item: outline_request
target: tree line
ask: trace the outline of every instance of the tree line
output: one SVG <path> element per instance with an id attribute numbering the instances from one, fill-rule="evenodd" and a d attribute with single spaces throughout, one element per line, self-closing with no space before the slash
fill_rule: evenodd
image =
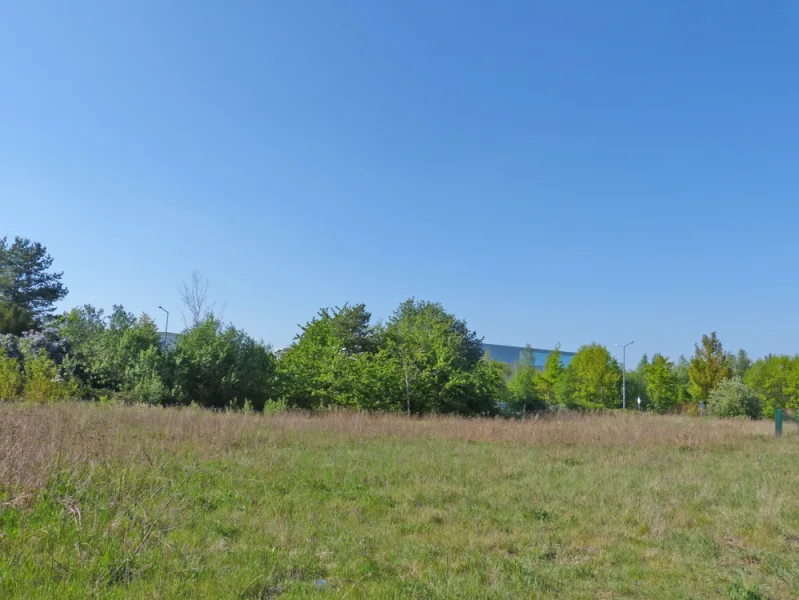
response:
<path id="1" fill-rule="evenodd" d="M 51 272 L 53 260 L 43 245 L 18 237 L 12 241 L 0 237 L 0 400 L 21 397 L 44 400 L 74 397 L 101 399 L 115 397 L 152 404 L 195 404 L 215 408 L 249 408 L 260 410 L 273 405 L 309 409 L 343 406 L 366 410 L 403 411 L 412 414 L 516 415 L 556 407 L 583 409 L 620 408 L 622 404 L 622 367 L 605 346 L 595 343 L 582 346 L 565 367 L 558 347 L 539 366 L 529 345 L 514 366 L 498 362 L 483 352 L 482 337 L 438 303 L 410 299 L 401 303 L 385 323 L 375 322 L 363 303 L 323 309 L 301 328 L 290 347 L 277 351 L 218 318 L 208 307 L 208 283 L 193 273 L 192 284 L 179 290 L 184 302 L 185 327 L 174 345 L 164 344 L 154 320 L 145 314 L 137 317 L 116 305 L 109 314 L 88 304 L 57 315 L 53 307 L 68 294 L 60 273 Z M 627 398 L 641 398 L 641 409 L 662 413 L 698 411 L 701 402 L 709 413 L 721 416 L 771 416 L 776 408 L 799 408 L 799 356 L 771 355 L 752 362 L 743 349 L 735 355 L 725 352 L 715 333 L 703 337 L 690 360 L 682 356 L 675 362 L 660 354 L 643 357 L 637 368 L 627 373 Z"/>

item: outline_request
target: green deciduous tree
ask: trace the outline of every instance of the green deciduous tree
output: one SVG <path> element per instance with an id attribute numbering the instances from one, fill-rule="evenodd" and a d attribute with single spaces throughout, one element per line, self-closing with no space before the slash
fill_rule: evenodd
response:
<path id="1" fill-rule="evenodd" d="M 174 399 L 180 403 L 187 404 L 194 402 L 202 406 L 217 408 L 244 408 L 246 401 L 256 410 L 262 410 L 266 401 L 275 395 L 275 360 L 269 348 L 232 326 L 225 326 L 210 313 L 204 321 L 184 332 L 179 339 L 174 350 L 169 354 L 173 364 L 171 377 Z"/>
<path id="2" fill-rule="evenodd" d="M 398 384 L 389 356 L 384 353 L 372 355 L 383 329 L 374 327 L 370 324 L 371 316 L 362 303 L 354 306 L 346 305 L 332 309 L 321 309 L 316 317 L 305 325 L 293 344 L 281 354 L 278 366 L 278 375 L 282 396 L 289 406 L 305 408 L 316 408 L 337 405 L 359 406 L 373 408 L 390 406 L 396 399 L 400 391 L 400 387 L 385 389 L 386 382 L 393 379 Z M 374 390 L 382 390 L 388 395 L 381 401 L 375 395 Z M 367 382 L 364 377 L 379 377 L 379 381 Z"/>
<path id="3" fill-rule="evenodd" d="M 410 299 L 402 303 L 394 313 L 388 323 L 385 336 L 385 348 L 398 366 L 403 389 L 404 406 L 407 413 L 454 412 L 465 414 L 495 413 L 501 380 L 501 366 L 483 360 L 482 340 L 460 320 L 445 311 L 440 304 Z"/>
<path id="4" fill-rule="evenodd" d="M 666 412 L 674 407 L 678 401 L 678 386 L 673 363 L 660 354 L 655 354 L 650 365 L 646 366 L 647 372 L 647 395 L 652 409 L 661 413 Z"/>
<path id="5" fill-rule="evenodd" d="M 536 367 L 534 355 L 530 344 L 522 351 L 520 359 L 514 366 L 511 377 L 507 384 L 513 406 L 516 411 L 527 411 L 545 408 L 546 404 L 539 395 L 539 386 L 538 382 L 540 375 Z"/>
<path id="6" fill-rule="evenodd" d="M 775 408 L 799 408 L 799 357 L 793 357 L 785 355 L 770 355 L 755 361 L 747 371 L 743 381 L 758 393 L 762 400 L 763 414 L 769 418 L 773 417 Z"/>
<path id="7" fill-rule="evenodd" d="M 636 372 L 645 377 L 647 375 L 650 364 L 648 356 L 645 352 L 636 367 Z"/>
<path id="8" fill-rule="evenodd" d="M 539 400 L 546 405 L 550 405 L 558 403 L 557 391 L 559 382 L 563 374 L 564 370 L 562 362 L 562 356 L 559 343 L 548 355 L 546 359 L 542 370 L 538 375 L 536 379 L 536 385 Z"/>
<path id="9" fill-rule="evenodd" d="M 88 305 L 74 309 L 57 320 L 60 331 L 70 343 L 70 359 L 68 363 L 74 375 L 94 389 L 120 391 L 129 390 L 138 384 L 133 373 L 137 372 L 135 366 L 142 353 L 154 348 L 160 353 L 160 340 L 155 323 L 146 313 L 138 319 L 119 305 L 114 306 L 111 315 L 106 318 L 103 311 Z"/>
<path id="10" fill-rule="evenodd" d="M 648 355 L 644 353 L 635 370 L 628 371 L 626 375 L 628 406 L 633 406 L 637 403 L 637 399 L 641 397 L 641 408 L 648 408 L 647 379 L 648 368 L 650 365 Z"/>
<path id="11" fill-rule="evenodd" d="M 621 369 L 606 347 L 594 343 L 589 345 L 582 346 L 573 357 L 568 369 L 573 377 L 573 391 L 572 402 L 575 406 L 616 408 L 621 406 L 622 401 L 621 392 L 622 375 Z"/>
<path id="12" fill-rule="evenodd" d="M 15 307 L 19 311 L 11 322 L 18 323 L 17 319 L 25 315 L 38 326 L 52 313 L 55 303 L 64 298 L 68 291 L 61 281 L 62 273 L 50 272 L 53 260 L 43 245 L 25 238 L 17 237 L 10 244 L 7 237 L 1 237 L 0 242 L 0 303 L 6 307 L 3 311 L 8 315 Z M 19 333 L 12 331 L 0 331 L 0 333 Z"/>
<path id="13" fill-rule="evenodd" d="M 701 345 L 695 345 L 695 353 L 690 362 L 688 372 L 690 379 L 690 385 L 689 389 L 691 396 L 699 400 L 707 400 L 712 390 L 716 388 L 721 381 L 732 377 L 732 371 L 727 356 L 724 352 L 721 342 L 717 338 L 716 332 L 712 332 L 711 336 L 703 335 Z"/>
<path id="14" fill-rule="evenodd" d="M 752 361 L 744 349 L 740 349 L 732 361 L 731 367 L 732 365 L 733 374 L 739 378 L 743 379 L 752 365 Z"/>
<path id="15" fill-rule="evenodd" d="M 678 404 L 690 401 L 692 399 L 689 391 L 690 383 L 689 369 L 690 364 L 684 355 L 681 355 L 676 362 L 673 370 L 678 387 Z"/>

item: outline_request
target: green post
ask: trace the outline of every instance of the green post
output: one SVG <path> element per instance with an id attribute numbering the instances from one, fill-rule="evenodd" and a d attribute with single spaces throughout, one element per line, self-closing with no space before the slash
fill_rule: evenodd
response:
<path id="1" fill-rule="evenodd" d="M 783 413 L 783 409 L 775 409 L 775 428 L 776 436 L 779 437 L 782 435 Z"/>

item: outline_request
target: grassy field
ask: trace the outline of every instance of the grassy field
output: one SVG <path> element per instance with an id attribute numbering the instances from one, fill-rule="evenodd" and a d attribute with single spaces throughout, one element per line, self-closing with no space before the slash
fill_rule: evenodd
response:
<path id="1" fill-rule="evenodd" d="M 792 424 L 782 439 L 773 438 L 771 423 L 615 414 L 520 422 L 439 418 L 418 420 L 342 413 L 257 415 L 81 404 L 0 406 L 0 598 L 394 598 L 682 598 L 799 598 L 799 438 Z"/>

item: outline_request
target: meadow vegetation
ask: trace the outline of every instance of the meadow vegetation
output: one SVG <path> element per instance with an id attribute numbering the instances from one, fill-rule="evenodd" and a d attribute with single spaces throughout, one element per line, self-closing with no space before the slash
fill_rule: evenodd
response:
<path id="1" fill-rule="evenodd" d="M 799 439 L 793 426 L 778 440 L 768 422 L 627 413 L 590 414 L 560 413 L 526 421 L 446 416 L 410 418 L 399 415 L 340 411 L 264 413 L 73 402 L 56 404 L 0 403 L 0 598 L 362 598 L 366 599 L 481 598 L 666 598 L 785 599 L 799 596 Z"/>

